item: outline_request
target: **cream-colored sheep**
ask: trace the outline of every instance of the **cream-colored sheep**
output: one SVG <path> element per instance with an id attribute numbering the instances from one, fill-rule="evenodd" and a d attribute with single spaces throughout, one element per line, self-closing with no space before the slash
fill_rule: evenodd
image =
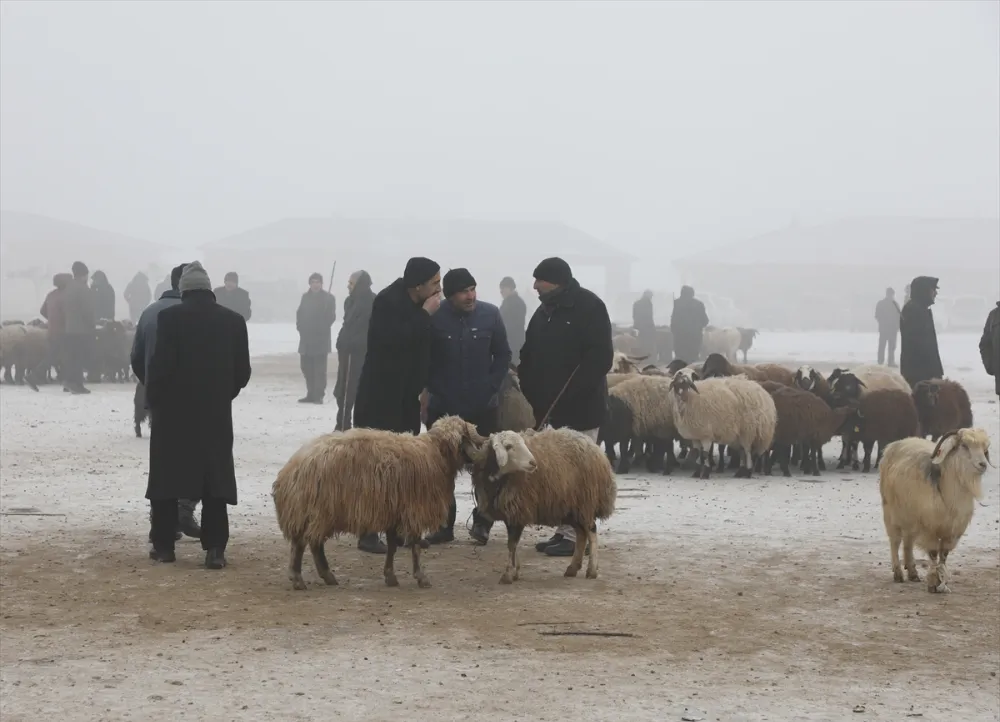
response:
<path id="1" fill-rule="evenodd" d="M 742 337 L 739 329 L 734 327 L 705 329 L 703 333 L 702 354 L 706 356 L 713 353 L 721 354 L 734 363 L 738 360 L 737 353 L 739 349 Z"/>

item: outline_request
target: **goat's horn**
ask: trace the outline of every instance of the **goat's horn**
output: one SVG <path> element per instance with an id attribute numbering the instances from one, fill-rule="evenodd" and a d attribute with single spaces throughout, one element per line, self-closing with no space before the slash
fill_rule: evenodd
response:
<path id="1" fill-rule="evenodd" d="M 936 458 L 944 441 L 950 437 L 954 436 L 958 434 L 958 430 L 952 430 L 942 435 L 938 441 L 932 453 L 931 458 L 934 459 Z"/>

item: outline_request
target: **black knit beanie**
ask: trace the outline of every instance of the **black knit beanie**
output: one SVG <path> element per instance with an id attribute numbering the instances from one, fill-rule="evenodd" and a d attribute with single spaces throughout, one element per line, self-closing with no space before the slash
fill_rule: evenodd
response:
<path id="1" fill-rule="evenodd" d="M 321 274 L 317 272 L 313 272 L 309 277 L 308 281 L 310 283 L 315 280 L 316 281 L 323 282 L 323 278 Z"/>
<path id="2" fill-rule="evenodd" d="M 171 269 L 170 278 L 170 282 L 172 290 L 179 290 L 179 284 L 182 273 L 187 264 L 183 263 Z"/>
<path id="3" fill-rule="evenodd" d="M 477 285 L 475 279 L 467 269 L 463 268 L 453 268 L 447 272 L 443 278 L 443 291 L 445 298 L 449 297 L 458 292 Z"/>
<path id="4" fill-rule="evenodd" d="M 500 282 L 499 287 L 502 288 L 516 289 L 516 284 L 513 278 L 509 276 L 505 276 Z"/>
<path id="5" fill-rule="evenodd" d="M 545 259 L 538 264 L 533 273 L 533 277 L 538 280 L 561 286 L 566 285 L 572 280 L 572 272 L 568 263 L 559 257 L 551 257 Z"/>
<path id="6" fill-rule="evenodd" d="M 403 278 L 406 288 L 414 288 L 427 282 L 440 270 L 440 266 L 436 262 L 424 257 L 413 257 L 408 260 L 404 271 Z"/>

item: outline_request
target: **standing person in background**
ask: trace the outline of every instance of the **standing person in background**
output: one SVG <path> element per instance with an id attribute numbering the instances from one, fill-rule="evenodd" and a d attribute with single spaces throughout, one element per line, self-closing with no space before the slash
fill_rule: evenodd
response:
<path id="1" fill-rule="evenodd" d="M 103 271 L 98 270 L 93 273 L 91 287 L 94 297 L 94 308 L 97 320 L 115 320 L 116 301 L 115 292 Z"/>
<path id="2" fill-rule="evenodd" d="M 520 351 L 525 339 L 526 304 L 516 291 L 516 284 L 512 277 L 508 276 L 502 279 L 500 283 L 500 292 L 503 299 L 499 309 L 507 334 L 508 341 L 512 355 L 513 364 L 518 364 Z"/>
<path id="3" fill-rule="evenodd" d="M 157 320 L 161 311 L 167 308 L 181 303 L 181 294 L 179 289 L 180 279 L 186 264 L 180 264 L 170 272 L 170 286 L 157 301 L 147 306 L 140 316 L 137 325 L 130 356 L 130 366 L 137 379 L 136 397 L 141 399 L 147 411 L 149 406 L 145 391 L 144 382 L 148 375 L 150 363 L 156 347 Z M 174 540 L 179 540 L 182 533 L 196 539 L 200 538 L 201 530 L 195 518 L 197 500 L 180 498 L 178 502 L 178 522 Z M 149 542 L 153 543 L 152 526 L 149 533 Z M 150 521 L 152 525 L 152 506 L 150 512 Z"/>
<path id="4" fill-rule="evenodd" d="M 888 345 L 889 355 L 889 367 L 896 367 L 895 354 L 900 324 L 901 309 L 894 299 L 894 291 L 891 287 L 886 289 L 886 296 L 876 304 L 875 315 L 879 329 L 879 335 L 877 361 L 880 365 L 884 363 L 886 346 Z"/>
<path id="5" fill-rule="evenodd" d="M 427 389 L 427 417 L 425 421 L 428 428 L 444 415 L 456 415 L 476 426 L 479 434 L 485 437 L 498 431 L 498 393 L 510 366 L 511 352 L 500 310 L 492 304 L 477 301 L 475 279 L 466 268 L 453 268 L 443 277 L 443 292 L 446 300 L 431 319 L 430 372 Z M 453 542 L 457 508 L 453 495 L 447 523 L 425 540 L 430 544 Z M 469 535 L 480 544 L 487 544 L 492 523 L 473 509 L 473 527 Z"/>
<path id="6" fill-rule="evenodd" d="M 349 294 L 344 303 L 343 322 L 337 338 L 336 345 L 338 356 L 338 370 L 334 393 L 338 408 L 335 430 L 342 431 L 352 428 L 352 414 L 367 350 L 367 338 L 373 303 L 376 297 L 371 289 L 372 279 L 365 270 L 353 272 L 348 281 L 348 290 Z"/>
<path id="7" fill-rule="evenodd" d="M 152 301 L 152 294 L 150 289 L 148 277 L 143 272 L 138 272 L 130 282 L 125 289 L 124 296 L 129 308 L 130 319 L 133 323 L 137 322 L 143 311 Z"/>
<path id="8" fill-rule="evenodd" d="M 64 340 L 64 364 L 66 371 L 64 385 L 72 394 L 89 394 L 90 390 L 83 386 L 83 372 L 89 361 L 95 335 L 97 317 L 95 311 L 95 295 L 88 285 L 89 270 L 84 263 L 77 261 L 72 264 L 73 279 L 65 289 L 64 301 L 66 330 Z"/>
<path id="9" fill-rule="evenodd" d="M 536 424 L 541 424 L 551 409 L 547 422 L 554 428 L 567 427 L 584 433 L 596 443 L 599 429 L 605 417 L 607 397 L 607 375 L 613 362 L 612 326 L 606 306 L 597 295 L 584 288 L 573 278 L 570 266 L 560 257 L 544 259 L 534 270 L 535 285 L 541 304 L 530 320 L 520 358 L 519 373 L 523 393 L 534 410 Z M 575 548 L 575 529 L 565 525 L 558 528 L 552 538 L 535 546 L 537 550 L 551 556 L 572 556 Z"/>
<path id="10" fill-rule="evenodd" d="M 654 312 L 652 300 L 653 293 L 650 289 L 643 292 L 641 298 L 634 302 L 632 311 L 633 317 L 633 327 L 638 333 L 640 347 L 647 358 L 647 363 L 655 364 L 657 359 L 656 328 L 655 330 Z"/>
<path id="11" fill-rule="evenodd" d="M 227 505 L 238 503 L 233 454 L 232 402 L 249 381 L 251 374 L 246 323 L 241 316 L 217 304 L 206 272 L 197 260 L 185 266 L 178 283 L 182 302 L 159 311 L 157 322 L 155 347 L 144 382 L 151 414 L 150 464 L 146 498 L 151 501 L 153 549 L 149 558 L 159 562 L 174 562 L 175 531 L 178 525 L 178 498 L 200 498 L 202 502 L 201 544 L 206 553 L 205 567 L 218 570 L 226 566 L 225 551 L 229 537 Z"/>
<path id="12" fill-rule="evenodd" d="M 919 382 L 943 376 L 943 369 L 939 353 L 933 316 L 930 306 L 934 304 L 938 291 L 938 279 L 933 277 L 916 277 L 910 285 L 910 299 L 905 305 L 901 313 L 900 324 L 901 347 L 900 352 L 900 372 L 912 387 Z"/>
<path id="13" fill-rule="evenodd" d="M 995 392 L 1000 397 L 1000 301 L 996 307 L 989 313 L 979 345 L 979 349 L 984 367 L 987 373 L 995 378 Z"/>
<path id="14" fill-rule="evenodd" d="M 403 276 L 382 290 L 374 299 L 368 331 L 366 356 L 359 380 L 354 419 L 355 427 L 379 429 L 401 433 L 420 434 L 422 412 L 421 397 L 428 381 L 431 328 L 431 317 L 440 306 L 441 278 L 438 263 L 426 258 L 414 257 L 408 260 Z M 378 538 L 378 529 L 359 537 L 358 549 L 372 553 L 386 554 L 386 547 Z"/>
<path id="15" fill-rule="evenodd" d="M 53 364 L 56 368 L 59 379 L 66 391 L 70 390 L 67 384 L 65 360 L 66 312 L 65 301 L 66 291 L 73 278 L 72 274 L 66 273 L 59 273 L 54 275 L 53 280 L 54 289 L 48 293 L 40 309 L 40 315 L 48 321 L 48 337 L 53 360 Z"/>
<path id="16" fill-rule="evenodd" d="M 704 304 L 696 298 L 694 288 L 685 285 L 681 287 L 680 297 L 675 300 L 671 316 L 670 326 L 673 337 L 675 359 L 681 359 L 689 364 L 699 359 L 704 328 L 708 325 L 709 321 Z"/>
<path id="17" fill-rule="evenodd" d="M 172 289 L 171 279 L 171 275 L 169 272 L 165 277 L 156 287 L 154 291 L 154 297 L 158 299 L 162 297 L 164 293 Z"/>
<path id="18" fill-rule="evenodd" d="M 217 301 L 222 306 L 238 313 L 248 322 L 251 317 L 251 302 L 248 292 L 239 286 L 239 275 L 234 271 L 229 271 L 224 278 L 224 285 L 213 290 Z"/>
<path id="19" fill-rule="evenodd" d="M 296 316 L 296 327 L 300 337 L 298 352 L 300 356 L 300 367 L 306 382 L 306 396 L 299 399 L 299 403 L 323 404 L 327 382 L 327 362 L 331 348 L 332 324 L 336 321 L 335 298 L 323 288 L 323 276 L 319 273 L 312 273 L 309 278 L 309 289 L 303 294 Z"/>

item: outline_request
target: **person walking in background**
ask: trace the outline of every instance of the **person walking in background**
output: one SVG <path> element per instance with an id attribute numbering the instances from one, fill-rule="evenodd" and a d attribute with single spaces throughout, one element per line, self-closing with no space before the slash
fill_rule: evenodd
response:
<path id="1" fill-rule="evenodd" d="M 497 306 L 477 300 L 475 279 L 466 268 L 453 268 L 442 278 L 445 301 L 431 319 L 430 372 L 427 389 L 427 416 L 425 422 L 428 428 L 444 415 L 456 415 L 475 425 L 480 435 L 486 437 L 498 430 L 498 393 L 510 367 L 511 353 L 504 324 Z M 425 539 L 429 544 L 436 544 L 453 541 L 457 507 L 454 495 L 446 524 Z M 487 544 L 492 522 L 480 516 L 477 509 L 473 509 L 473 525 L 470 535 L 480 544 Z"/>
<path id="2" fill-rule="evenodd" d="M 878 323 L 879 333 L 877 360 L 880 365 L 884 363 L 886 346 L 888 346 L 890 367 L 896 367 L 895 354 L 900 324 L 901 311 L 894 297 L 894 291 L 891 287 L 886 289 L 886 296 L 876 304 L 875 317 Z"/>
<path id="3" fill-rule="evenodd" d="M 48 323 L 48 336 L 53 362 L 57 372 L 59 380 L 63 385 L 64 390 L 69 391 L 66 376 L 65 353 L 66 313 L 65 298 L 67 289 L 74 277 L 69 273 L 56 273 L 53 278 L 54 287 L 47 295 L 40 309 L 40 314 Z"/>
<path id="4" fill-rule="evenodd" d="M 336 319 L 335 298 L 323 288 L 323 276 L 317 272 L 309 276 L 309 289 L 303 294 L 296 316 L 296 327 L 300 337 L 298 352 L 300 356 L 300 367 L 306 382 L 306 395 L 298 401 L 305 403 L 323 404 L 327 382 L 327 368 L 328 356 L 331 350 L 332 325 Z"/>
<path id="5" fill-rule="evenodd" d="M 156 287 L 154 291 L 154 297 L 158 299 L 162 297 L 163 294 L 172 289 L 171 280 L 171 275 L 169 272 L 160 283 Z"/>
<path id="6" fill-rule="evenodd" d="M 91 287 L 94 297 L 94 309 L 97 320 L 115 320 L 116 302 L 115 292 L 103 271 L 98 270 L 93 273 Z"/>
<path id="7" fill-rule="evenodd" d="M 512 277 L 508 276 L 502 279 L 500 283 L 500 290 L 502 301 L 499 309 L 507 334 L 508 341 L 512 355 L 512 361 L 514 365 L 518 363 L 520 351 L 525 339 L 526 305 L 524 301 L 517 292 L 515 282 Z"/>
<path id="8" fill-rule="evenodd" d="M 157 320 L 160 312 L 167 308 L 181 303 L 181 294 L 179 289 L 180 277 L 187 264 L 180 264 L 170 272 L 170 286 L 157 301 L 147 306 L 141 314 L 137 323 L 130 355 L 130 366 L 137 379 L 135 397 L 148 410 L 149 406 L 145 391 L 144 382 L 148 375 L 150 363 L 156 347 Z M 179 540 L 182 533 L 196 539 L 200 538 L 201 530 L 195 518 L 197 500 L 181 498 L 178 502 L 178 522 L 175 534 L 175 540 Z M 151 506 L 149 541 L 153 544 L 152 517 Z"/>
<path id="9" fill-rule="evenodd" d="M 541 303 L 529 322 L 518 369 L 522 390 L 534 412 L 536 424 L 546 422 L 555 428 L 568 427 L 586 434 L 596 443 L 599 429 L 605 417 L 607 397 L 607 375 L 613 362 L 612 326 L 606 306 L 597 295 L 584 288 L 573 278 L 570 266 L 560 257 L 544 259 L 534 270 L 535 287 Z M 548 540 L 535 546 L 537 550 L 551 556 L 573 556 L 575 545 L 575 532 L 572 526 L 564 525 Z"/>
<path id="10" fill-rule="evenodd" d="M 348 281 L 348 297 L 344 300 L 343 321 L 336 342 L 338 357 L 338 368 L 334 394 L 338 407 L 335 430 L 342 431 L 352 428 L 352 415 L 366 353 L 368 328 L 375 296 L 371 289 L 373 280 L 365 270 L 353 272 Z"/>
<path id="11" fill-rule="evenodd" d="M 218 304 L 239 314 L 249 323 L 251 316 L 251 302 L 248 292 L 239 285 L 239 275 L 234 271 L 229 271 L 224 278 L 224 285 L 213 290 Z"/>
<path id="12" fill-rule="evenodd" d="M 90 390 L 84 387 L 83 380 L 84 369 L 89 362 L 95 335 L 97 317 L 95 311 L 95 293 L 87 286 L 89 270 L 84 263 L 77 261 L 72 264 L 73 280 L 67 285 L 63 296 L 65 313 L 64 364 L 66 371 L 64 387 L 74 394 L 89 394 Z"/>
<path id="13" fill-rule="evenodd" d="M 979 345 L 981 357 L 986 373 L 994 377 L 996 394 L 1000 397 L 1000 301 L 996 307 L 991 311 L 987 318 Z"/>
<path id="14" fill-rule="evenodd" d="M 646 355 L 648 363 L 655 364 L 657 355 L 656 332 L 652 299 L 654 293 L 650 290 L 645 290 L 639 300 L 634 302 L 632 310 L 633 320 L 633 327 L 638 333 L 638 339 L 642 353 Z"/>
<path id="15" fill-rule="evenodd" d="M 152 301 L 152 294 L 150 288 L 148 277 L 142 272 L 137 272 L 124 291 L 124 297 L 129 308 L 129 315 L 130 319 L 133 323 L 137 322 L 143 311 Z"/>
<path id="16" fill-rule="evenodd" d="M 354 416 L 355 427 L 380 429 L 400 433 L 419 434 L 422 414 L 421 397 L 428 381 L 431 328 L 431 317 L 440 306 L 441 278 L 438 263 L 426 258 L 414 257 L 408 260 L 403 275 L 378 293 L 373 302 L 367 337 L 367 349 L 359 383 Z M 378 529 L 359 537 L 358 548 L 371 553 L 386 554 L 386 547 L 378 538 Z"/>
<path id="17" fill-rule="evenodd" d="M 153 546 L 149 558 L 159 562 L 174 562 L 175 531 L 178 525 L 178 498 L 200 498 L 202 502 L 201 544 L 206 553 L 205 567 L 216 570 L 226 566 L 225 552 L 229 537 L 227 505 L 238 503 L 233 454 L 232 402 L 249 382 L 251 373 L 246 322 L 240 315 L 218 304 L 212 292 L 209 277 L 199 261 L 188 264 L 180 275 L 181 302 L 158 311 L 155 347 L 144 382 L 151 414 L 150 462 L 146 499 L 151 501 Z"/>
<path id="18" fill-rule="evenodd" d="M 934 304 L 938 291 L 938 278 L 922 276 L 913 279 L 910 285 L 910 299 L 903 307 L 900 318 L 900 372 L 912 387 L 919 382 L 944 376 L 939 352 L 933 315 L 930 307 Z"/>
<path id="19" fill-rule="evenodd" d="M 703 303 L 695 297 L 695 292 L 693 288 L 685 285 L 681 287 L 680 297 L 675 300 L 671 316 L 670 326 L 673 337 L 675 359 L 681 359 L 688 363 L 696 361 L 700 355 L 704 329 L 710 323 Z"/>

